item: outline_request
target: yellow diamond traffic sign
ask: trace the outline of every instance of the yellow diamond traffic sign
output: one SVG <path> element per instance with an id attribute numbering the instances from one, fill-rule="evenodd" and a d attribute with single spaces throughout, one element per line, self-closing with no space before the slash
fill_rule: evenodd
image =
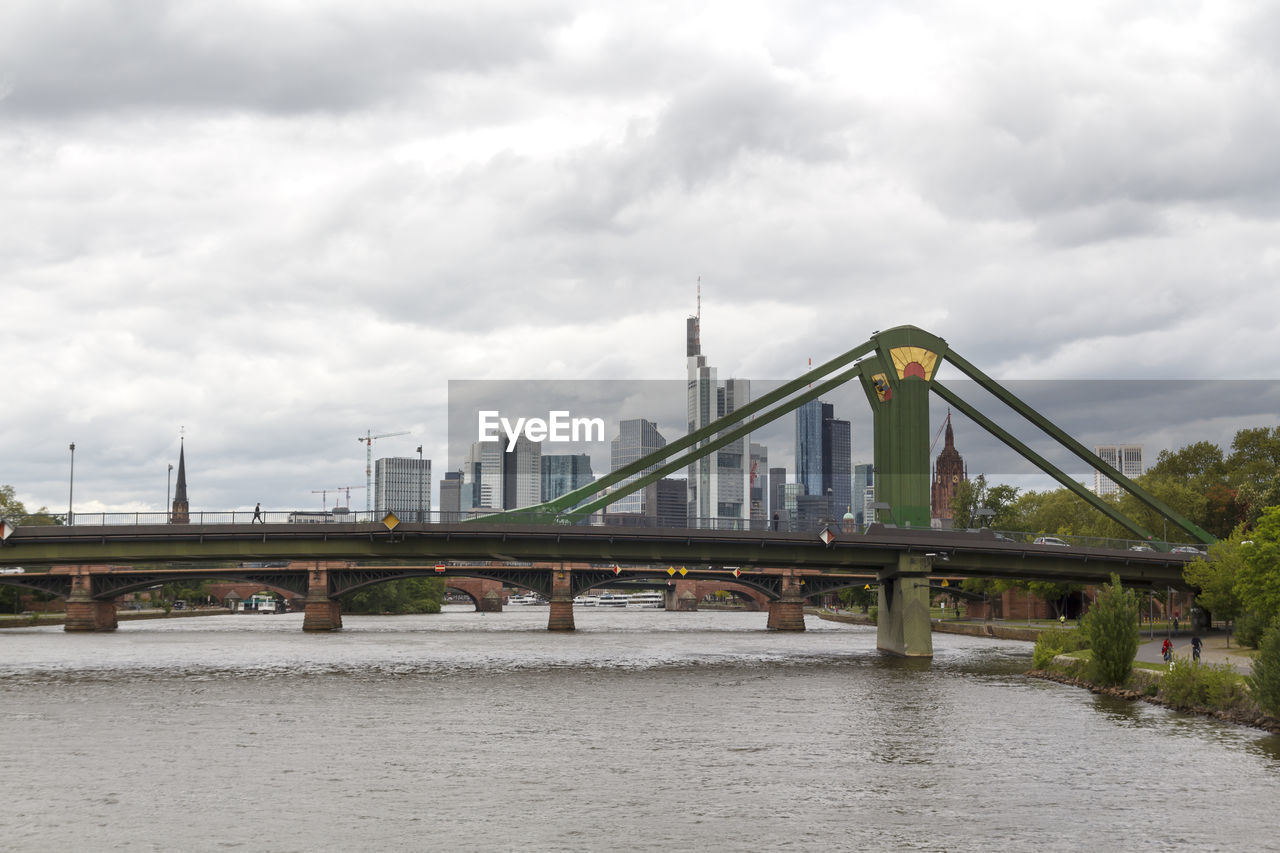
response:
<path id="1" fill-rule="evenodd" d="M 389 512 L 383 517 L 382 522 L 388 530 L 394 530 L 395 528 L 401 522 L 393 512 Z"/>
<path id="2" fill-rule="evenodd" d="M 688 571 L 686 567 L 682 567 L 679 569 L 679 573 L 683 576 L 687 575 Z"/>
<path id="3" fill-rule="evenodd" d="M 674 576 L 675 572 L 677 571 L 673 567 L 669 567 L 667 571 L 667 572 L 669 576 Z"/>

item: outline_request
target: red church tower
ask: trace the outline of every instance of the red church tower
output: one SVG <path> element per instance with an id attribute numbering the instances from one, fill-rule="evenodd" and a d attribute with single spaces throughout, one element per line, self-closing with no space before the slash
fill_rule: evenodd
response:
<path id="1" fill-rule="evenodd" d="M 945 424 L 945 435 L 944 446 L 936 461 L 931 491 L 931 516 L 934 521 L 934 526 L 948 529 L 953 526 L 952 499 L 955 495 L 961 481 L 967 481 L 967 470 L 962 458 L 954 446 L 954 437 L 949 410 Z"/>

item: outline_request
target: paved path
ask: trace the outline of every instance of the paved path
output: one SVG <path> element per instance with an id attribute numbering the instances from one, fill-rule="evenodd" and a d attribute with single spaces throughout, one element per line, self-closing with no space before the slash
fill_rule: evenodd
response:
<path id="1" fill-rule="evenodd" d="M 1227 635 L 1224 631 L 1201 635 L 1203 643 L 1201 662 L 1215 664 L 1229 664 L 1242 673 L 1251 673 L 1251 659 L 1241 652 L 1241 648 L 1234 642 L 1227 648 Z M 1157 630 L 1155 640 L 1148 640 L 1149 633 L 1144 630 L 1136 658 L 1139 661 L 1157 663 L 1162 661 L 1161 648 L 1165 635 Z M 1192 653 L 1190 641 L 1192 634 L 1185 630 L 1172 638 L 1175 656 L 1190 658 Z"/>

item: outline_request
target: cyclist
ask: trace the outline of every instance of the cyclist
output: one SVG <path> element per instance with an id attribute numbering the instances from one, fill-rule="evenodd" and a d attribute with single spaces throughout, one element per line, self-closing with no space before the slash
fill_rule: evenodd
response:
<path id="1" fill-rule="evenodd" d="M 1172 644 L 1170 639 L 1166 638 L 1162 645 L 1162 657 L 1165 662 L 1170 662 L 1172 659 Z"/>
<path id="2" fill-rule="evenodd" d="M 1193 636 L 1191 639 L 1192 652 L 1193 660 L 1197 662 L 1200 660 L 1201 655 L 1202 641 L 1198 636 Z"/>

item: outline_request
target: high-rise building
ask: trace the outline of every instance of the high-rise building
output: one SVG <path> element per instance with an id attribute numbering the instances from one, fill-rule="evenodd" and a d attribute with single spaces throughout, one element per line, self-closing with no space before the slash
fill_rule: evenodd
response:
<path id="1" fill-rule="evenodd" d="M 643 418 L 620 420 L 618 436 L 611 441 L 611 473 L 616 471 L 665 446 L 666 440 L 659 432 L 655 423 Z M 624 513 L 645 514 L 645 493 L 642 489 L 609 504 L 607 510 L 611 514 Z M 615 489 L 625 486 L 656 469 L 660 463 L 656 463 L 641 471 L 625 478 L 616 485 Z"/>
<path id="2" fill-rule="evenodd" d="M 542 488 L 542 502 L 549 501 L 589 484 L 595 480 L 589 455 L 585 454 L 542 455 L 541 464 Z"/>
<path id="3" fill-rule="evenodd" d="M 771 519 L 774 513 L 779 513 L 779 518 L 784 508 L 782 491 L 787 482 L 787 473 L 784 467 L 769 468 L 769 505 L 768 510 Z"/>
<path id="4" fill-rule="evenodd" d="M 865 496 L 867 489 L 874 486 L 874 465 L 867 463 L 863 463 L 853 466 L 853 480 L 852 495 L 854 502 L 854 508 L 855 520 L 860 529 L 871 522 L 865 511 Z"/>
<path id="5" fill-rule="evenodd" d="M 430 483 L 431 475 L 431 460 L 406 457 L 385 457 L 374 461 L 374 509 L 378 516 L 390 511 L 402 520 L 425 521 L 431 509 Z"/>
<path id="6" fill-rule="evenodd" d="M 501 452 L 502 475 L 502 509 L 518 509 L 534 506 L 541 502 L 541 442 L 534 442 L 522 434 L 517 438 L 514 448 Z"/>
<path id="7" fill-rule="evenodd" d="M 498 442 L 473 442 L 463 470 L 462 511 L 476 509 L 501 510 L 503 506 L 503 445 Z"/>
<path id="8" fill-rule="evenodd" d="M 764 445 L 752 442 L 750 446 L 750 465 L 749 472 L 750 494 L 750 517 L 752 521 L 766 521 L 769 516 L 768 504 L 769 488 L 768 448 Z"/>
<path id="9" fill-rule="evenodd" d="M 806 494 L 804 485 L 800 483 L 785 483 L 782 490 L 782 508 L 780 514 L 780 530 L 787 530 L 795 529 L 798 516 L 798 499 Z"/>
<path id="10" fill-rule="evenodd" d="M 795 465 L 798 480 L 803 484 L 808 495 L 828 497 L 831 510 L 841 516 L 852 508 L 852 477 L 851 426 L 849 421 L 835 418 L 833 405 L 819 401 L 811 401 L 796 409 Z"/>
<path id="11" fill-rule="evenodd" d="M 826 525 L 834 524 L 836 520 L 829 497 L 825 495 L 798 495 L 796 499 L 797 509 L 793 529 L 801 531 L 815 531 Z"/>
<path id="12" fill-rule="evenodd" d="M 439 482 L 440 494 L 440 505 L 441 521 L 448 523 L 461 521 L 462 513 L 462 503 L 463 471 L 451 471 L 445 473 L 445 477 Z"/>
<path id="13" fill-rule="evenodd" d="M 645 499 L 645 515 L 654 519 L 653 524 L 658 527 L 684 527 L 687 523 L 687 482 L 682 479 L 664 478 L 648 484 L 644 489 Z"/>
<path id="14" fill-rule="evenodd" d="M 954 435 L 949 411 L 945 423 L 944 447 L 936 460 L 931 489 L 931 526 L 947 529 L 954 527 L 952 502 L 961 482 L 967 481 L 967 469 L 954 444 Z M 968 526 L 968 519 L 959 519 L 960 526 Z"/>
<path id="15" fill-rule="evenodd" d="M 1095 446 L 1094 452 L 1101 460 L 1118 470 L 1121 474 L 1130 479 L 1140 476 L 1144 472 L 1143 455 L 1143 445 L 1136 444 L 1116 445 Z M 1114 494 L 1121 491 L 1120 487 L 1114 482 L 1095 469 L 1094 474 L 1094 492 L 1098 495 Z"/>
<path id="16" fill-rule="evenodd" d="M 744 437 L 690 464 L 688 471 L 688 516 L 690 525 L 734 525 L 747 521 L 750 512 L 749 455 L 749 437 Z M 746 404 L 750 399 L 750 384 L 748 380 L 730 379 L 718 384 L 715 368 L 709 366 L 700 348 L 700 316 L 687 319 L 688 429 L 691 433 Z"/>

